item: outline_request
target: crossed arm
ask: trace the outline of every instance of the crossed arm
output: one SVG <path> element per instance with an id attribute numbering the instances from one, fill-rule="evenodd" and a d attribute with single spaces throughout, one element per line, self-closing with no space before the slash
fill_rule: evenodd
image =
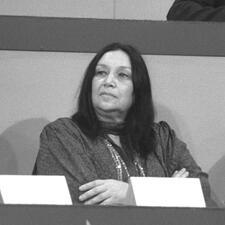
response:
<path id="1" fill-rule="evenodd" d="M 102 205 L 121 205 L 126 204 L 126 196 L 128 188 L 128 183 L 116 180 L 110 179 L 106 179 L 104 180 L 95 180 L 91 182 L 89 182 L 79 187 L 79 190 L 83 192 L 84 193 L 79 196 L 79 200 L 83 202 L 84 204 L 89 205 L 99 204 Z M 172 177 L 188 177 L 189 172 L 184 168 L 178 171 L 175 171 Z"/>

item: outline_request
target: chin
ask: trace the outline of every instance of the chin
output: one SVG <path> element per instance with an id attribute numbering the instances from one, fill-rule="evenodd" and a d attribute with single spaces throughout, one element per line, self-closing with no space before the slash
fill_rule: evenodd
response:
<path id="1" fill-rule="evenodd" d="M 115 104 L 105 103 L 101 103 L 95 106 L 97 107 L 97 108 L 103 111 L 114 111 L 118 110 L 118 108 Z"/>

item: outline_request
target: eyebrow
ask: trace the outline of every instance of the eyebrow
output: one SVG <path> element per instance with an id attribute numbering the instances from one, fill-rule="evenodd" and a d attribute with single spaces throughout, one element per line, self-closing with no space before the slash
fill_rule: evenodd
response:
<path id="1" fill-rule="evenodd" d="M 131 69 L 131 67 L 129 66 L 119 66 L 119 68 L 128 69 L 132 70 Z M 97 64 L 96 67 L 98 66 L 109 67 L 107 65 L 103 64 Z"/>

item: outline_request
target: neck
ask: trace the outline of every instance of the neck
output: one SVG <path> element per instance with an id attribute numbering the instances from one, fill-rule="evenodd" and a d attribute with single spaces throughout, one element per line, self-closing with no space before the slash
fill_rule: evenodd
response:
<path id="1" fill-rule="evenodd" d="M 96 114 L 99 120 L 99 121 L 104 122 L 111 123 L 115 123 L 119 124 L 124 122 L 125 118 L 124 114 L 121 113 L 117 111 L 112 111 L 108 112 L 100 110 L 96 110 Z"/>

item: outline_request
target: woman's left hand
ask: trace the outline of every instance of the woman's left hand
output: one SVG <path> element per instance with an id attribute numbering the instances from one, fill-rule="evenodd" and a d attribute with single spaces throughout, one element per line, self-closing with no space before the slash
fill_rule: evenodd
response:
<path id="1" fill-rule="evenodd" d="M 187 168 L 182 168 L 181 170 L 177 170 L 173 173 L 172 177 L 181 178 L 187 178 L 189 176 L 189 172 L 185 169 Z"/>
<path id="2" fill-rule="evenodd" d="M 105 205 L 118 205 L 125 204 L 126 202 L 126 196 L 128 188 L 128 183 L 123 182 L 121 181 L 110 179 L 107 179 L 103 180 L 95 180 L 91 182 L 85 184 L 79 187 L 79 190 L 85 192 L 79 196 L 79 200 L 83 202 L 87 205 L 92 205 L 96 204 Z"/>

